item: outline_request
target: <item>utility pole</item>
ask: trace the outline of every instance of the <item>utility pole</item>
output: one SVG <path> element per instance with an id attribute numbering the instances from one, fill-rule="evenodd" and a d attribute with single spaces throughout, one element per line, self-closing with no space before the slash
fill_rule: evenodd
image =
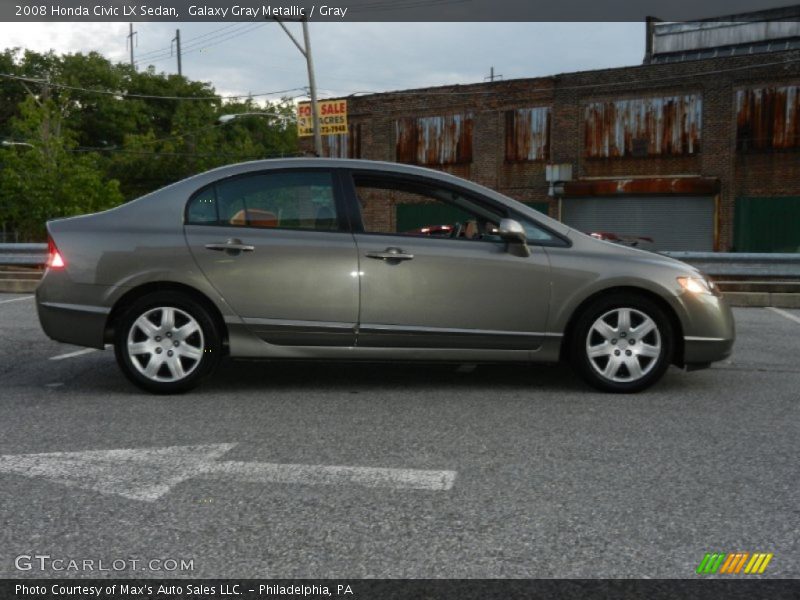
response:
<path id="1" fill-rule="evenodd" d="M 131 67 L 135 69 L 134 54 L 134 36 L 138 36 L 138 33 L 133 31 L 133 23 L 129 23 L 129 33 L 127 37 L 127 43 L 130 47 L 130 61 Z M 137 38 L 137 46 L 138 44 L 138 37 Z"/>
<path id="2" fill-rule="evenodd" d="M 177 61 L 178 72 L 179 76 L 183 76 L 182 75 L 181 48 L 180 29 L 176 29 L 176 35 L 171 42 L 171 45 L 173 41 L 176 45 Z"/>
<path id="3" fill-rule="evenodd" d="M 494 82 L 496 78 L 497 79 L 502 79 L 503 75 L 499 74 L 495 76 L 494 69 L 493 65 L 490 69 L 490 75 L 484 78 L 484 81 L 489 80 L 490 82 Z"/>
<path id="4" fill-rule="evenodd" d="M 317 94 L 313 59 L 311 50 L 307 19 L 302 17 L 301 21 L 303 30 L 303 45 L 301 45 L 287 28 L 281 20 L 275 19 L 306 59 L 309 82 L 309 89 L 311 101 L 312 123 L 314 135 L 314 142 L 315 152 L 317 156 L 322 156 L 322 143 L 317 105 Z"/>

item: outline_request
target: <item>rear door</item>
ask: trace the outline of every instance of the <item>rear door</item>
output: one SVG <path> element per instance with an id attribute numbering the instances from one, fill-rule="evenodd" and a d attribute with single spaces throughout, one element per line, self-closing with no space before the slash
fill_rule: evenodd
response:
<path id="1" fill-rule="evenodd" d="M 349 346 L 354 345 L 359 303 L 358 262 L 355 243 L 344 215 L 338 175 L 330 169 L 292 169 L 251 173 L 221 180 L 196 193 L 187 206 L 185 233 L 190 248 L 203 273 L 254 333 L 267 342 L 280 345 Z"/>

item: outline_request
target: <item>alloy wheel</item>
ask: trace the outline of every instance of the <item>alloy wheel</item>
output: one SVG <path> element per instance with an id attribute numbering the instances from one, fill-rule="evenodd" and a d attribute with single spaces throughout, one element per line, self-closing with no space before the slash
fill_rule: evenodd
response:
<path id="1" fill-rule="evenodd" d="M 159 382 L 176 382 L 184 379 L 197 369 L 203 357 L 204 349 L 204 338 L 202 329 L 197 320 L 188 313 L 178 308 L 165 306 L 149 309 L 134 320 L 128 332 L 126 350 L 134 367 L 149 380 Z"/>
<path id="2" fill-rule="evenodd" d="M 650 316 L 639 310 L 627 307 L 613 308 L 597 318 L 589 329 L 585 345 L 585 350 L 591 366 L 595 372 L 611 382 L 628 383 L 637 381 L 645 376 L 655 367 L 662 352 L 662 339 L 657 324 Z"/>

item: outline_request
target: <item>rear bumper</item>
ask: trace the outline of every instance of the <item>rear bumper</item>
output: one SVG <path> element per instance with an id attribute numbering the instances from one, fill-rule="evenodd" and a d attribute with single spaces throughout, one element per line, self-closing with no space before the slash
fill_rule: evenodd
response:
<path id="1" fill-rule="evenodd" d="M 47 336 L 59 342 L 102 349 L 104 345 L 104 332 L 111 307 L 100 306 L 95 302 L 103 296 L 103 291 L 96 286 L 73 284 L 65 273 L 47 271 L 35 292 L 37 312 L 40 324 Z"/>
<path id="2" fill-rule="evenodd" d="M 104 329 L 110 310 L 102 307 L 48 302 L 40 302 L 37 297 L 37 310 L 40 323 L 45 333 L 51 338 L 57 341 L 82 346 L 98 348 L 102 349 L 104 345 Z"/>

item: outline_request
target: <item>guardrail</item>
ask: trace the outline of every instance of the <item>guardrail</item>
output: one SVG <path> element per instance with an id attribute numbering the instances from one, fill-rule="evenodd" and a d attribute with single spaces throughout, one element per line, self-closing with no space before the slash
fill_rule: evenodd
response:
<path id="1" fill-rule="evenodd" d="M 35 266 L 42 266 L 46 263 L 48 247 L 47 244 L 39 243 L 2 243 L 0 246 L 0 265 Z"/>
<path id="2" fill-rule="evenodd" d="M 664 251 L 663 254 L 688 263 L 698 268 L 708 275 L 715 277 L 725 276 L 746 277 L 754 276 L 775 278 L 779 277 L 800 278 L 800 253 L 729 253 Z"/>
<path id="3" fill-rule="evenodd" d="M 800 278 L 800 253 L 728 253 L 665 251 L 661 254 L 692 264 L 710 276 L 740 276 L 781 277 Z M 20 244 L 0 244 L 0 265 L 43 266 L 47 258 L 47 244 L 37 243 L 22 243 Z"/>

